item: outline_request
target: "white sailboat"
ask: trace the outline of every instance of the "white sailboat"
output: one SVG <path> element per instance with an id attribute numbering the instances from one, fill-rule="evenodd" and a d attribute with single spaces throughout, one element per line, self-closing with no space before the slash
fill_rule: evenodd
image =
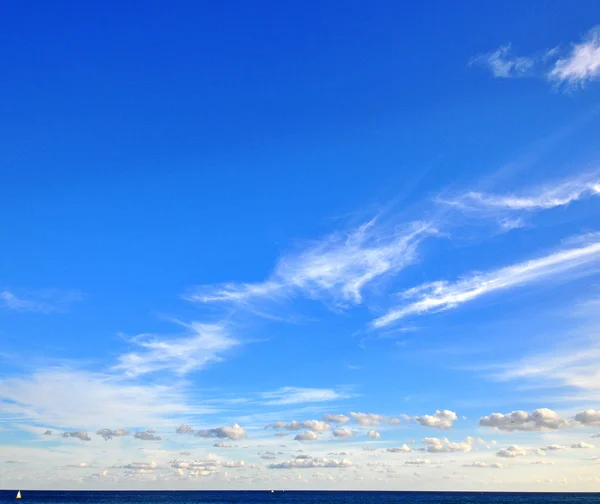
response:
<path id="1" fill-rule="evenodd" d="M 16 498 L 17 499 L 21 499 L 21 494 L 20 489 L 17 493 Z"/>

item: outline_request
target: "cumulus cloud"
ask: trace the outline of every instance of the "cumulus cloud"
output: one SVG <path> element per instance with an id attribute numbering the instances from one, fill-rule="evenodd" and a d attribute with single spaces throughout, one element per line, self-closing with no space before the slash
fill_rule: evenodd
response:
<path id="1" fill-rule="evenodd" d="M 414 417 L 414 420 L 422 426 L 438 428 L 444 430 L 449 429 L 453 426 L 453 422 L 457 420 L 457 416 L 455 412 L 448 410 L 438 410 L 432 415 L 426 415 Z"/>
<path id="2" fill-rule="evenodd" d="M 351 412 L 350 415 L 355 422 L 356 423 L 362 426 L 378 426 L 385 422 L 391 425 L 395 425 L 401 422 L 399 419 L 377 414 L 370 414 L 359 412 Z"/>
<path id="3" fill-rule="evenodd" d="M 318 437 L 316 433 L 312 431 L 308 430 L 298 434 L 293 438 L 297 441 L 314 441 L 318 439 Z"/>
<path id="4" fill-rule="evenodd" d="M 568 56 L 558 59 L 549 73 L 548 78 L 555 81 L 572 85 L 582 85 L 588 81 L 597 80 L 600 76 L 600 27 L 596 27 L 589 32 L 584 40 L 580 43 L 573 45 L 572 49 Z"/>
<path id="5" fill-rule="evenodd" d="M 522 448 L 517 445 L 512 445 L 507 448 L 503 448 L 496 453 L 497 456 L 507 458 L 512 458 L 520 456 L 527 456 L 527 451 L 523 448 Z"/>
<path id="6" fill-rule="evenodd" d="M 378 432 L 374 430 L 369 430 L 367 433 L 368 438 L 377 439 L 381 437 L 381 434 Z"/>
<path id="7" fill-rule="evenodd" d="M 296 459 L 279 463 L 274 463 L 267 466 L 271 469 L 300 469 L 323 468 L 329 468 L 333 469 L 338 468 L 347 468 L 352 467 L 352 461 L 345 459 L 340 460 L 324 458 L 314 458 L 310 457 L 308 458 L 300 459 L 296 458 Z"/>
<path id="8" fill-rule="evenodd" d="M 521 411 L 514 411 L 508 414 L 494 413 L 489 416 L 482 417 L 479 422 L 479 426 L 489 427 L 504 431 L 550 431 L 564 428 L 569 426 L 569 422 L 563 419 L 553 410 L 546 408 L 535 409 L 532 413 Z"/>
<path id="9" fill-rule="evenodd" d="M 339 307 L 360 304 L 363 298 L 363 291 L 369 286 L 388 275 L 396 273 L 415 261 L 417 247 L 424 238 L 436 232 L 428 222 L 417 222 L 404 226 L 385 227 L 374 219 L 354 229 L 341 233 L 333 234 L 295 254 L 288 254 L 280 259 L 272 275 L 263 282 L 251 284 L 227 284 L 199 287 L 185 297 L 190 301 L 204 303 L 232 303 L 243 306 L 263 300 L 281 299 L 297 295 L 303 295 L 313 299 L 326 301 Z"/>
<path id="10" fill-rule="evenodd" d="M 214 447 L 223 448 L 232 448 L 232 445 L 228 443 L 222 442 L 218 442 L 213 445 Z"/>
<path id="11" fill-rule="evenodd" d="M 431 453 L 450 452 L 470 452 L 472 449 L 472 437 L 460 442 L 453 442 L 446 438 L 425 437 L 422 442 L 426 444 L 426 450 Z"/>
<path id="12" fill-rule="evenodd" d="M 194 433 L 194 429 L 190 426 L 186 424 L 182 424 L 176 429 L 176 433 L 179 434 L 192 434 Z"/>
<path id="13" fill-rule="evenodd" d="M 542 448 L 545 451 L 563 451 L 567 449 L 567 447 L 563 445 L 553 444 L 552 444 Z"/>
<path id="14" fill-rule="evenodd" d="M 591 449 L 595 448 L 595 445 L 584 442 L 579 442 L 574 444 L 573 445 L 572 443 L 571 448 L 576 449 Z"/>
<path id="15" fill-rule="evenodd" d="M 121 468 L 135 470 L 148 470 L 152 471 L 156 470 L 158 466 L 156 462 L 154 461 L 151 461 L 147 462 L 132 462 L 129 464 L 119 467 Z"/>
<path id="16" fill-rule="evenodd" d="M 352 437 L 354 436 L 354 432 L 349 429 L 343 428 L 338 428 L 333 431 L 333 436 L 334 436 L 338 438 L 345 438 Z"/>
<path id="17" fill-rule="evenodd" d="M 307 403 L 313 403 L 333 401 L 349 397 L 349 394 L 331 389 L 291 387 L 282 387 L 274 391 L 261 393 L 261 397 L 265 400 L 264 404 L 269 405 L 287 405 Z"/>
<path id="18" fill-rule="evenodd" d="M 470 64 L 485 67 L 497 78 L 515 78 L 527 76 L 532 72 L 535 62 L 534 58 L 521 56 L 514 56 L 510 55 L 511 49 L 510 44 L 501 47 L 491 52 L 479 55 L 471 59 Z"/>
<path id="19" fill-rule="evenodd" d="M 205 430 L 199 430 L 196 434 L 196 436 L 206 438 L 227 438 L 233 440 L 238 440 L 247 438 L 247 434 L 244 428 L 243 428 L 237 424 L 233 424 L 231 427 L 227 426 Z"/>
<path id="20" fill-rule="evenodd" d="M 127 430 L 123 429 L 118 429 L 114 430 L 106 428 L 104 428 L 97 431 L 96 434 L 101 436 L 106 440 L 112 439 L 114 437 L 118 437 L 127 436 L 131 433 Z"/>
<path id="21" fill-rule="evenodd" d="M 327 414 L 323 416 L 323 421 L 338 424 L 344 424 L 349 423 L 350 419 L 349 417 L 342 414 L 338 415 L 339 414 Z"/>
<path id="22" fill-rule="evenodd" d="M 331 426 L 323 421 L 314 420 L 296 421 L 295 420 L 290 422 L 285 422 L 279 421 L 265 426 L 265 429 L 299 430 L 304 429 L 312 430 L 316 432 L 321 432 L 331 430 Z"/>
<path id="23" fill-rule="evenodd" d="M 156 441 L 161 440 L 161 437 L 154 434 L 154 431 L 148 430 L 146 431 L 139 431 L 134 434 L 134 438 L 139 439 L 145 441 Z"/>
<path id="24" fill-rule="evenodd" d="M 387 452 L 396 453 L 407 453 L 413 451 L 410 447 L 405 444 L 402 445 L 398 447 L 388 448 L 386 450 Z"/>
<path id="25" fill-rule="evenodd" d="M 589 243 L 581 247 L 564 249 L 539 258 L 483 273 L 476 273 L 454 282 L 440 281 L 425 284 L 402 292 L 400 296 L 405 302 L 372 322 L 373 327 L 378 328 L 385 327 L 406 317 L 449 310 L 493 292 L 506 290 L 527 285 L 552 278 L 578 268 L 592 264 L 600 259 L 600 235 L 590 235 L 585 238 Z"/>
<path id="26" fill-rule="evenodd" d="M 221 463 L 222 467 L 229 468 L 245 467 L 245 462 L 242 460 L 234 461 L 236 460 L 230 460 L 232 461 L 228 461 Z"/>
<path id="27" fill-rule="evenodd" d="M 53 433 L 53 431 L 48 429 L 42 434 L 45 435 L 52 435 Z"/>
<path id="28" fill-rule="evenodd" d="M 91 439 L 88 434 L 87 432 L 81 431 L 73 431 L 69 432 L 64 432 L 61 437 L 68 438 L 75 438 L 84 441 L 91 441 Z"/>
<path id="29" fill-rule="evenodd" d="M 119 362 L 114 370 L 123 371 L 127 376 L 132 377 L 159 371 L 170 371 L 180 375 L 206 367 L 209 363 L 221 361 L 223 353 L 237 346 L 240 342 L 229 336 L 224 325 L 212 324 L 203 324 L 194 322 L 189 324 L 182 324 L 187 330 L 187 335 L 180 337 L 166 339 L 153 335 L 142 335 L 135 338 L 131 341 L 140 347 L 140 351 L 126 354 L 119 357 Z"/>
<path id="30" fill-rule="evenodd" d="M 589 409 L 585 411 L 580 412 L 575 415 L 575 421 L 585 426 L 600 426 L 600 410 Z"/>
<path id="31" fill-rule="evenodd" d="M 463 464 L 463 467 L 476 468 L 493 468 L 500 469 L 504 468 L 503 464 L 498 463 L 488 464 L 485 462 L 474 462 L 467 464 Z"/>
<path id="32" fill-rule="evenodd" d="M 414 459 L 410 460 L 405 461 L 405 465 L 426 465 L 430 464 L 430 460 L 428 459 Z"/>

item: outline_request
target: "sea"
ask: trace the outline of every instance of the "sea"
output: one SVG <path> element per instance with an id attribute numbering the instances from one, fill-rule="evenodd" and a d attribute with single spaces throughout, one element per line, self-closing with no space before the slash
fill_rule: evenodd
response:
<path id="1" fill-rule="evenodd" d="M 0 504 L 12 503 L 27 504 L 385 504 L 543 504 L 600 504 L 600 493 L 529 493 L 455 492 L 378 492 L 356 491 L 288 491 L 271 493 L 266 491 L 102 491 L 22 491 L 22 500 L 15 501 L 15 491 L 0 491 Z"/>

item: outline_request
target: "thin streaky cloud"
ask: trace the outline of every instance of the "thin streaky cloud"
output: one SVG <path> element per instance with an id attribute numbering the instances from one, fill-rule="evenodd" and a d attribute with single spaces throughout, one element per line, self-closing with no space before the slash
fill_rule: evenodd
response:
<path id="1" fill-rule="evenodd" d="M 140 347 L 139 351 L 132 352 L 119 356 L 119 362 L 114 369 L 123 373 L 127 376 L 133 377 L 158 371 L 170 371 L 180 375 L 206 367 L 209 363 L 221 361 L 223 354 L 241 343 L 229 335 L 224 325 L 214 324 L 191 323 L 186 325 L 189 334 L 172 339 L 167 339 L 149 335 L 144 335 L 136 338 L 132 341 Z"/>
<path id="2" fill-rule="evenodd" d="M 261 393 L 265 405 L 288 405 L 308 403 L 316 403 L 332 401 L 348 398 L 352 396 L 346 392 L 322 388 L 313 388 L 291 387 L 282 387 L 274 391 Z"/>
<path id="3" fill-rule="evenodd" d="M 557 60 L 548 75 L 548 79 L 571 85 L 582 85 L 588 81 L 597 80 L 600 76 L 600 25 L 589 31 L 587 35 L 581 43 L 573 45 L 572 49 L 568 56 Z"/>
<path id="4" fill-rule="evenodd" d="M 475 65 L 482 66 L 489 69 L 496 78 L 514 78 L 527 76 L 532 70 L 535 64 L 535 58 L 519 56 L 514 56 L 510 55 L 511 49 L 510 43 L 493 51 L 476 56 L 470 60 L 469 65 Z"/>
<path id="5" fill-rule="evenodd" d="M 589 242 L 585 246 L 558 251 L 543 257 L 523 262 L 486 273 L 473 274 L 467 278 L 451 283 L 444 281 L 429 283 L 404 291 L 400 296 L 406 300 L 413 300 L 391 310 L 386 314 L 374 320 L 371 325 L 376 328 L 384 327 L 409 316 L 439 312 L 455 308 L 463 304 L 493 292 L 522 286 L 557 276 L 568 271 L 590 264 L 600 258 L 600 235 L 595 234 L 584 237 L 579 237 Z"/>
<path id="6" fill-rule="evenodd" d="M 592 174 L 584 175 L 555 184 L 536 187 L 525 191 L 519 194 L 496 194 L 476 192 L 468 192 L 455 198 L 438 199 L 439 203 L 456 207 L 463 210 L 479 212 L 510 211 L 531 211 L 545 210 L 568 205 L 574 202 L 593 196 L 600 196 L 600 175 L 594 173 Z"/>
<path id="7" fill-rule="evenodd" d="M 0 308 L 4 308 L 10 310 L 20 312 L 29 312 L 45 314 L 64 311 L 72 304 L 82 299 L 82 294 L 76 291 L 63 291 L 55 289 L 45 289 L 36 292 L 18 295 L 11 291 L 7 290 L 0 291 Z"/>
<path id="8" fill-rule="evenodd" d="M 351 305 L 359 305 L 363 300 L 363 291 L 370 285 L 388 275 L 396 273 L 417 260 L 417 247 L 423 239 L 438 232 L 430 222 L 414 222 L 407 225 L 390 228 L 379 224 L 376 217 L 370 221 L 348 232 L 332 234 L 302 250 L 298 253 L 285 255 L 279 260 L 271 277 L 260 283 L 232 283 L 198 287 L 184 298 L 190 301 L 201 303 L 228 303 L 241 306 L 260 301 L 279 299 L 300 295 L 330 303 L 342 308 Z"/>
<path id="9" fill-rule="evenodd" d="M 571 87 L 577 86 L 582 87 L 585 83 L 600 79 L 600 26 L 596 26 L 587 32 L 582 41 L 571 45 L 571 50 L 566 54 L 557 47 L 538 52 L 528 56 L 511 56 L 511 45 L 507 44 L 499 47 L 493 51 L 475 56 L 469 62 L 470 66 L 478 66 L 488 69 L 495 78 L 509 78 L 532 77 L 542 78 L 558 84 L 565 84 Z"/>

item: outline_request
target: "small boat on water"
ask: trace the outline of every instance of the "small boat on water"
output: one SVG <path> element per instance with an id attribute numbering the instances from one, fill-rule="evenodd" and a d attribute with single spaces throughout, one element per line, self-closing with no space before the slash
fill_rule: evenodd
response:
<path id="1" fill-rule="evenodd" d="M 16 499 L 21 499 L 22 497 L 21 498 L 21 494 L 20 490 L 17 492 Z"/>

